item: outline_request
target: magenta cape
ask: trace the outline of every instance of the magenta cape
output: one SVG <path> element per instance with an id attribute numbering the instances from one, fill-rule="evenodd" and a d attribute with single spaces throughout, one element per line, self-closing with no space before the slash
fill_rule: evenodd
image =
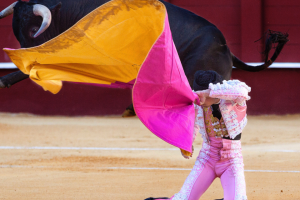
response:
<path id="1" fill-rule="evenodd" d="M 173 42 L 172 36 L 169 25 L 168 18 L 166 17 L 164 30 L 162 34 L 151 49 L 138 74 L 133 90 L 133 101 L 136 114 L 148 129 L 160 138 L 169 143 L 179 148 L 192 152 L 193 133 L 194 129 L 195 112 L 193 102 L 198 98 L 193 92 L 186 77 L 175 46 Z"/>

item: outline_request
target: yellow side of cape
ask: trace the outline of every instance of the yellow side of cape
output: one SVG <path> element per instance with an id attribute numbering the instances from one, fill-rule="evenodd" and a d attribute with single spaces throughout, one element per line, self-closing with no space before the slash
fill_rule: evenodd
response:
<path id="1" fill-rule="evenodd" d="M 156 0 L 113 0 L 94 10 L 65 32 L 49 41 L 37 47 L 14 50 L 10 49 L 4 49 L 15 65 L 24 73 L 29 75 L 31 79 L 44 88 L 55 94 L 60 91 L 62 85 L 62 81 L 81 82 L 103 84 L 111 84 L 117 81 L 127 83 L 135 79 L 140 68 L 151 48 L 163 31 L 166 12 L 165 6 L 160 2 Z"/>

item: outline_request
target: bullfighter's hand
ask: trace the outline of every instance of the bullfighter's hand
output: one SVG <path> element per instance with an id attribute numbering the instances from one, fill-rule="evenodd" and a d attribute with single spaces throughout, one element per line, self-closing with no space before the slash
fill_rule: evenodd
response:
<path id="1" fill-rule="evenodd" d="M 186 159 L 190 159 L 188 158 L 192 157 L 194 151 L 194 147 L 192 145 L 192 153 L 189 152 L 182 149 L 180 149 L 182 156 Z"/>
<path id="2" fill-rule="evenodd" d="M 200 101 L 200 105 L 204 104 L 204 103 L 206 99 L 206 97 L 209 97 L 210 91 L 210 89 L 206 89 L 208 90 L 195 91 L 195 92 L 198 96 Z"/>

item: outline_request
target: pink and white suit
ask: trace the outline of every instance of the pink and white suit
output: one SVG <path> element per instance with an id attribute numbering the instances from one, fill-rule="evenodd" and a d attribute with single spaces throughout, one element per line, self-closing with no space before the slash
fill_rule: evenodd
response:
<path id="1" fill-rule="evenodd" d="M 241 133 L 247 122 L 246 113 L 246 100 L 249 100 L 248 92 L 250 92 L 250 88 L 244 83 L 237 80 L 232 80 L 230 81 L 223 81 L 223 84 L 210 84 L 209 87 L 210 92 L 208 96 L 215 98 L 221 98 L 220 105 L 219 105 L 222 116 L 220 120 L 213 116 L 211 107 L 207 108 L 195 105 L 196 116 L 195 125 L 195 130 L 194 137 L 198 131 L 201 133 L 203 140 L 203 145 L 195 164 L 179 193 L 176 194 L 170 199 L 175 200 L 198 200 L 211 184 L 215 178 L 219 177 L 224 191 L 224 200 L 247 200 L 243 159 L 241 151 L 241 144 L 240 140 L 231 140 Z M 224 137 L 229 137 L 232 139 L 224 139 Z"/>

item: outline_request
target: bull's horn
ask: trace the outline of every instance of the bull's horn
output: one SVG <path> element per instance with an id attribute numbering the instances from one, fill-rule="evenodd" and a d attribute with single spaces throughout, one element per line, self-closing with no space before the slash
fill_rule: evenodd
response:
<path id="1" fill-rule="evenodd" d="M 33 7 L 33 12 L 36 16 L 40 16 L 44 19 L 43 20 L 42 24 L 40 28 L 34 36 L 34 38 L 38 37 L 41 34 L 49 27 L 51 23 L 52 17 L 50 10 L 45 6 L 40 4 L 35 4 Z"/>
<path id="2" fill-rule="evenodd" d="M 15 2 L 0 12 L 0 19 L 1 19 L 9 15 L 13 14 L 14 10 L 14 7 L 17 2 Z"/>

